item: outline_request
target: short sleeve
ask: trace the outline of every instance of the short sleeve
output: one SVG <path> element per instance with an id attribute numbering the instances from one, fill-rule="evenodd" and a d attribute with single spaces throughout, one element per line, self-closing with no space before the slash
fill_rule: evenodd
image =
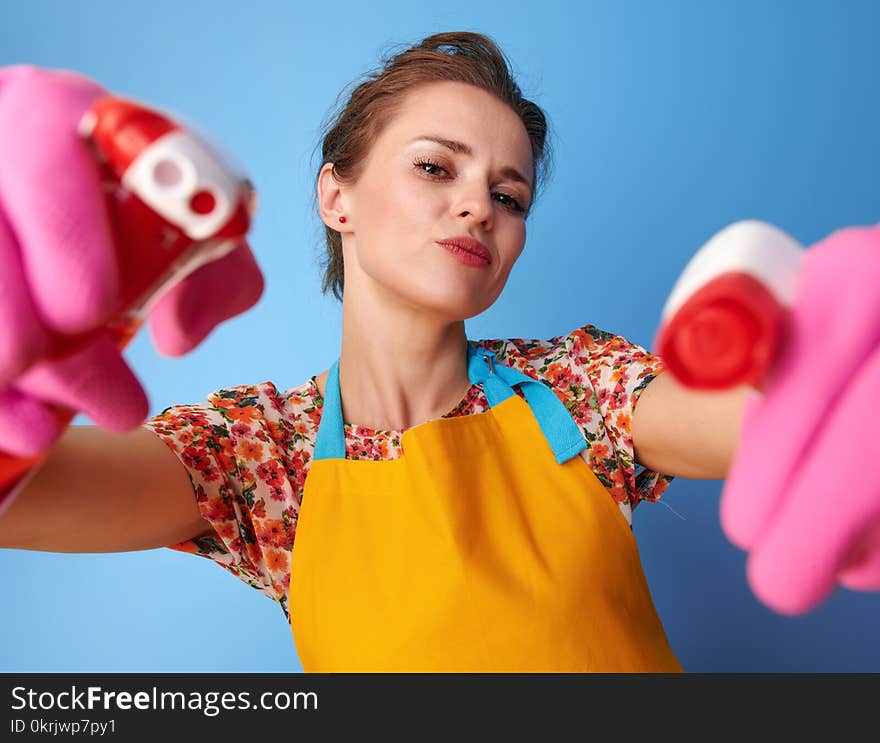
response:
<path id="1" fill-rule="evenodd" d="M 610 493 L 629 520 L 632 508 L 642 501 L 658 501 L 674 477 L 640 467 L 635 461 L 631 430 L 632 416 L 640 395 L 650 382 L 665 370 L 660 358 L 621 336 L 601 330 L 588 324 L 562 335 L 547 339 L 492 339 L 478 342 L 496 353 L 499 361 L 512 366 L 548 384 L 566 405 L 588 443 L 586 457 L 596 477 Z"/>
<path id="2" fill-rule="evenodd" d="M 584 394 L 574 396 L 578 399 L 578 412 L 583 415 L 586 410 L 598 411 L 605 434 L 603 442 L 593 444 L 591 454 L 595 470 L 617 500 L 627 496 L 633 508 L 641 501 L 657 502 L 674 478 L 642 467 L 635 462 L 632 428 L 632 417 L 641 394 L 650 382 L 665 371 L 662 359 L 619 335 L 601 330 L 591 324 L 576 329 L 564 337 L 573 385 L 584 388 Z"/>
<path id="3" fill-rule="evenodd" d="M 144 423 L 144 427 L 158 436 L 176 455 L 187 471 L 199 509 L 207 525 L 213 528 L 212 533 L 168 546 L 172 549 L 211 559 L 252 587 L 278 602 L 288 618 L 287 595 L 290 580 L 291 554 L 298 512 L 302 469 L 295 461 L 302 451 L 295 446 L 296 426 L 285 418 L 284 402 L 271 382 L 259 385 L 225 389 L 211 394 L 205 403 L 170 407 Z"/>

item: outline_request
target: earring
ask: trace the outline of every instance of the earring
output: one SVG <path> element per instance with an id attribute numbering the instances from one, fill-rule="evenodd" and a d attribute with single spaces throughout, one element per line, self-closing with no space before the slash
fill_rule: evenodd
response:
<path id="1" fill-rule="evenodd" d="M 346 221 L 346 217 L 344 216 L 340 216 L 339 218 L 339 222 L 341 223 L 345 223 Z"/>

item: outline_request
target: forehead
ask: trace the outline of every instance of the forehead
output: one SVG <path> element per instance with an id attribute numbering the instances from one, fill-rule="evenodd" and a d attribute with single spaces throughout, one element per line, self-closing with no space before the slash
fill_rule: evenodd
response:
<path id="1" fill-rule="evenodd" d="M 446 138 L 463 142 L 471 147 L 476 157 L 488 156 L 502 165 L 513 165 L 526 174 L 531 174 L 531 145 L 525 127 L 516 112 L 492 93 L 472 85 L 453 81 L 423 83 L 407 93 L 381 138 L 392 146 L 401 146 L 415 137 L 427 133 L 440 134 Z"/>

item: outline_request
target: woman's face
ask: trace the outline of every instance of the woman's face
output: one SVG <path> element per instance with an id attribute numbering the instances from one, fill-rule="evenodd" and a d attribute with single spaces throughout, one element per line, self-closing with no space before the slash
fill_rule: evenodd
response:
<path id="1" fill-rule="evenodd" d="M 525 215 L 532 198 L 533 173 L 530 142 L 523 123 L 512 109 L 487 91 L 461 82 L 427 83 L 408 92 L 399 111 L 374 142 L 358 182 L 342 189 L 338 212 L 347 215 L 343 233 L 346 299 L 353 289 L 355 302 L 361 286 L 371 286 L 372 294 L 391 298 L 408 306 L 432 312 L 448 320 L 462 320 L 482 312 L 496 300 L 524 246 L 526 235 Z M 436 241 L 465 236 L 481 242 L 489 253 L 489 264 L 472 265 L 463 261 Z"/>

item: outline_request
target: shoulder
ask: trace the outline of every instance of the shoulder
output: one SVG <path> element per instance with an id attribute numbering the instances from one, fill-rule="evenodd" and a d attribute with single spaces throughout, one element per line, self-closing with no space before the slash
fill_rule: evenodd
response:
<path id="1" fill-rule="evenodd" d="M 298 386 L 282 392 L 273 382 L 233 386 L 216 390 L 208 394 L 203 402 L 170 406 L 149 420 L 150 427 L 169 431 L 189 427 L 222 426 L 231 427 L 240 424 L 245 427 L 250 425 L 284 421 L 291 422 L 312 416 L 315 411 L 315 387 L 311 379 Z"/>
<path id="2" fill-rule="evenodd" d="M 592 386 L 603 387 L 620 381 L 621 372 L 640 381 L 651 374 L 661 371 L 661 360 L 637 344 L 632 343 L 620 335 L 600 329 L 591 324 L 585 324 L 565 333 L 542 339 L 522 338 L 483 339 L 475 341 L 477 345 L 493 351 L 501 362 L 546 383 L 553 388 L 566 400 L 576 400 L 582 398 Z"/>
<path id="3" fill-rule="evenodd" d="M 223 388 L 210 393 L 202 403 L 172 406 L 145 422 L 144 426 L 165 440 L 190 470 L 200 470 L 201 477 L 210 481 L 225 480 L 235 488 L 247 490 L 247 483 L 269 482 L 277 488 L 281 479 L 292 481 L 295 496 L 304 479 L 316 437 L 318 416 L 314 383 L 311 379 L 300 385 L 282 392 L 271 382 Z"/>
<path id="4" fill-rule="evenodd" d="M 494 352 L 499 361 L 547 384 L 565 404 L 587 440 L 589 461 L 598 478 L 622 507 L 628 509 L 641 500 L 657 500 L 672 479 L 651 471 L 636 472 L 631 427 L 632 414 L 642 391 L 653 379 L 664 371 L 662 360 L 639 345 L 618 334 L 585 324 L 564 333 L 543 339 L 525 338 L 481 339 L 476 344 Z"/>
<path id="5" fill-rule="evenodd" d="M 519 337 L 515 338 L 485 339 L 475 341 L 476 345 L 494 352 L 498 362 L 516 369 L 536 379 L 547 382 L 551 387 L 557 388 L 569 365 L 568 359 L 570 346 L 569 336 L 566 334 L 544 339 Z"/>

